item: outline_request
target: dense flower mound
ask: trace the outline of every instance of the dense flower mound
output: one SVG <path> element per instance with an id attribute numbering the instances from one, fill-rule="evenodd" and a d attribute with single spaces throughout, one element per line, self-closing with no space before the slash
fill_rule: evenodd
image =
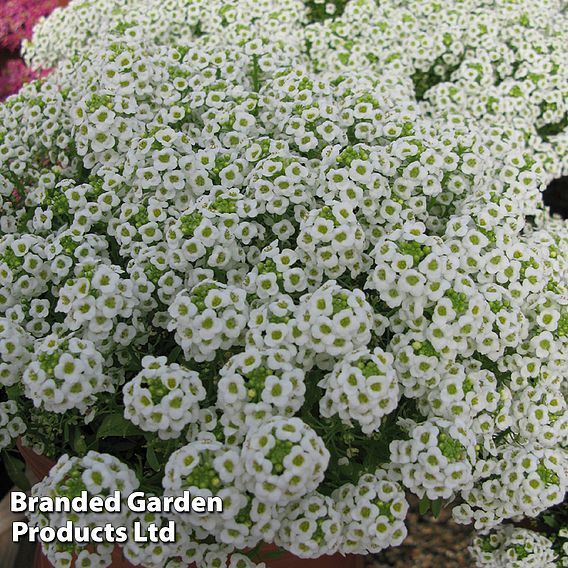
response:
<path id="1" fill-rule="evenodd" d="M 24 444 L 53 457 L 66 453 L 36 494 L 68 492 L 68 480 L 80 477 L 90 493 L 112 490 L 117 479 L 156 495 L 220 495 L 224 512 L 179 519 L 180 540 L 169 548 L 128 545 L 124 553 L 133 562 L 148 565 L 250 566 L 244 552 L 266 541 L 308 558 L 337 552 L 362 554 L 401 544 L 406 535 L 407 491 L 433 509 L 455 499 L 454 518 L 487 532 L 505 520 L 537 515 L 563 501 L 568 484 L 566 381 L 568 370 L 568 226 L 547 216 L 538 193 L 552 171 L 526 139 L 526 129 L 449 105 L 424 103 L 416 98 L 417 72 L 430 70 L 429 55 L 404 48 L 415 31 L 398 2 L 385 2 L 380 12 L 398 14 L 395 27 L 357 23 L 372 5 L 353 1 L 324 23 L 312 23 L 314 9 L 299 2 L 104 1 L 95 3 L 75 2 L 39 26 L 26 54 L 35 65 L 57 67 L 48 78 L 29 84 L 0 108 L 0 384 L 9 401 L 0 408 L 2 446 L 21 433 Z M 74 543 L 62 550 L 46 544 L 51 562 L 62 567 L 73 552 L 95 565 L 108 566 L 110 549 Z M 463 43 L 450 67 L 483 43 L 463 21 Z M 499 45 L 504 32 L 481 12 L 472 21 L 485 26 Z M 392 35 L 374 61 L 360 50 L 375 40 Z M 328 34 L 353 37 L 353 45 L 327 43 Z M 494 18 L 503 23 L 508 12 L 504 1 Z M 131 526 L 139 517 L 126 514 L 119 522 Z M 543 126 L 558 116 L 542 114 Z"/>
<path id="2" fill-rule="evenodd" d="M 424 99 L 437 110 L 445 109 L 474 116 L 524 131 L 530 148 L 546 161 L 552 175 L 559 175 L 567 169 L 568 115 L 568 71 L 565 63 L 568 50 L 568 16 L 563 2 L 557 0 L 484 2 L 479 0 L 469 0 L 444 4 L 433 0 L 420 0 L 410 3 L 399 0 L 353 0 L 347 4 L 345 11 L 341 16 L 309 27 L 305 33 L 310 40 L 310 54 L 319 69 L 332 67 L 337 70 L 366 68 L 377 71 L 388 67 L 389 73 L 412 77 L 417 96 Z"/>
<path id="3" fill-rule="evenodd" d="M 189 2 L 182 0 L 169 0 L 165 2 L 154 0 L 100 0 L 96 2 L 72 1 L 66 10 L 56 12 L 36 26 L 32 42 L 24 42 L 24 55 L 33 68 L 54 66 L 60 62 L 74 58 L 95 46 L 104 46 L 116 32 L 121 33 L 137 26 L 143 26 L 145 38 L 162 45 L 174 41 L 185 44 L 204 42 L 215 44 L 235 44 L 245 39 L 257 41 L 259 34 L 288 50 L 285 44 L 298 43 L 302 38 L 302 28 L 308 21 L 308 7 L 299 0 L 285 0 L 277 4 L 270 1 L 255 2 L 251 0 L 235 2 L 196 0 Z"/>

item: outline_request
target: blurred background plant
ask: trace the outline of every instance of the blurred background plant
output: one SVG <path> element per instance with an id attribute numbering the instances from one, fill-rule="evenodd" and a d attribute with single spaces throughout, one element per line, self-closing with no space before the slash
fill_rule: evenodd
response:
<path id="1" fill-rule="evenodd" d="M 20 48 L 22 40 L 30 38 L 34 24 L 41 18 L 51 13 L 56 7 L 66 5 L 68 0 L 3 0 L 0 4 L 0 100 L 4 100 L 10 95 L 18 91 L 22 84 L 41 76 L 43 72 L 34 72 L 27 67 L 20 56 Z"/>

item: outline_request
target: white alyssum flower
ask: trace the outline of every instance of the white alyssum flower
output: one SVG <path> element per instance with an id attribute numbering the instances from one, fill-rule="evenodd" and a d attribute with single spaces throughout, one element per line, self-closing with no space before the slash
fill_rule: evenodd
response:
<path id="1" fill-rule="evenodd" d="M 230 516 L 226 516 L 221 524 L 217 526 L 213 533 L 217 541 L 229 546 L 240 549 L 253 547 L 263 542 L 273 542 L 281 522 L 281 515 L 276 504 L 267 503 L 248 493 L 242 493 L 234 496 L 235 510 Z"/>
<path id="2" fill-rule="evenodd" d="M 320 411 L 323 416 L 330 417 L 336 414 L 348 425 L 355 423 L 359 424 L 364 433 L 379 431 L 383 417 L 390 413 L 398 406 L 399 394 L 398 382 L 393 367 L 393 356 L 378 347 L 372 351 L 366 350 L 356 351 L 345 356 L 342 360 L 337 362 L 333 369 L 320 381 L 319 386 L 325 389 L 325 393 L 320 402 Z"/>
<path id="3" fill-rule="evenodd" d="M 197 372 L 185 369 L 176 363 L 168 365 L 166 357 L 145 356 L 142 360 L 142 370 L 130 381 L 123 386 L 124 408 L 125 417 L 144 430 L 157 433 L 163 439 L 178 437 L 186 426 L 199 420 L 199 404 L 206 396 L 205 390 Z"/>
<path id="4" fill-rule="evenodd" d="M 466 365 L 459 363 L 451 363 L 444 369 L 445 375 L 436 387 L 432 388 L 419 399 L 420 411 L 427 416 L 434 416 L 452 421 L 458 419 L 468 426 L 469 430 L 473 431 L 480 441 L 490 442 L 497 433 L 512 426 L 511 407 L 512 395 L 508 386 L 499 383 L 493 372 L 482 369 L 478 363 L 472 361 Z"/>
<path id="5" fill-rule="evenodd" d="M 470 550 L 478 566 L 490 568 L 527 568 L 531 567 L 548 568 L 553 568 L 557 566 L 557 556 L 550 540 L 543 535 L 531 530 L 515 527 L 511 525 L 501 525 L 488 535 L 475 537 Z"/>
<path id="6" fill-rule="evenodd" d="M 521 448 L 511 446 L 504 449 L 494 458 L 478 462 L 476 467 L 475 484 L 473 488 L 463 493 L 464 503 L 454 508 L 453 514 L 456 521 L 462 523 L 474 523 L 477 529 L 490 529 L 505 519 L 525 517 L 535 517 L 546 509 L 563 501 L 568 484 L 568 458 L 564 449 L 558 448 L 553 449 L 536 446 L 529 446 Z"/>
<path id="7" fill-rule="evenodd" d="M 523 515 L 535 516 L 564 498 L 566 486 L 566 407 L 568 363 L 568 226 L 543 209 L 540 190 L 566 167 L 566 17 L 559 0 L 496 2 L 469 0 L 448 6 L 428 0 L 350 1 L 330 15 L 329 5 L 297 0 L 194 0 L 103 0 L 89 4 L 76 0 L 41 22 L 24 50 L 28 63 L 54 71 L 24 87 L 0 107 L 0 394 L 13 402 L 8 414 L 24 421 L 26 445 L 51 454 L 80 449 L 111 408 L 167 439 L 165 443 L 136 444 L 127 455 L 141 481 L 158 495 L 184 489 L 223 494 L 227 510 L 186 527 L 173 557 L 156 547 L 132 551 L 133 559 L 175 565 L 235 566 L 249 562 L 231 553 L 277 539 L 311 556 L 336 542 L 321 538 L 337 510 L 342 520 L 340 552 L 367 552 L 398 544 L 405 537 L 403 486 L 430 499 L 463 499 L 454 516 L 483 530 Z M 163 483 L 145 475 L 152 450 L 167 465 Z M 97 564 L 101 548 L 79 550 L 77 563 Z M 121 456 L 123 446 L 102 437 L 92 442 Z M 62 346 L 73 337 L 96 362 Z M 54 340 L 43 370 L 34 355 Z M 360 466 L 389 472 L 359 478 Z M 304 504 L 312 503 L 316 522 L 296 522 L 309 515 Z M 58 565 L 69 564 L 70 551 L 63 551 Z M 291 540 L 297 527 L 306 539 Z M 38 376 L 20 378 L 31 367 Z"/>
<path id="8" fill-rule="evenodd" d="M 31 359 L 33 347 L 33 339 L 19 324 L 14 322 L 7 318 L 0 318 L 0 383 L 5 387 L 9 387 L 15 384 L 19 381 L 23 371 Z"/>
<path id="9" fill-rule="evenodd" d="M 0 450 L 10 446 L 14 439 L 15 439 L 26 431 L 26 426 L 21 417 L 16 414 L 18 410 L 15 401 L 9 400 L 4 402 L 0 402 Z"/>
<path id="10" fill-rule="evenodd" d="M 193 549 L 189 545 L 190 537 L 187 533 L 187 526 L 177 514 L 171 512 L 165 513 L 146 512 L 138 513 L 126 510 L 126 525 L 129 531 L 129 537 L 122 549 L 126 559 L 134 565 L 141 565 L 147 568 L 159 568 L 182 559 L 191 562 L 202 561 L 202 552 L 197 542 Z M 134 540 L 134 524 L 139 534 L 147 534 L 149 525 L 153 524 L 160 529 L 169 525 L 174 520 L 175 542 L 138 542 Z"/>
<path id="11" fill-rule="evenodd" d="M 166 464 L 162 484 L 165 495 L 180 495 L 184 490 L 188 490 L 193 497 L 197 496 L 208 497 L 217 496 L 223 500 L 223 512 L 206 514 L 195 518 L 191 523 L 198 527 L 203 527 L 209 531 L 213 531 L 226 519 L 231 519 L 236 516 L 246 500 L 244 493 L 236 486 L 240 484 L 243 470 L 242 460 L 237 450 L 215 440 L 192 441 L 171 454 Z"/>
<path id="12" fill-rule="evenodd" d="M 365 347 L 371 339 L 371 331 L 373 324 L 372 310 L 361 290 L 356 289 L 352 291 L 343 289 L 334 281 L 330 280 L 311 294 L 302 297 L 298 310 L 296 324 L 297 328 L 295 342 L 301 345 L 309 341 L 309 347 L 317 353 L 325 354 L 334 357 L 345 355 L 356 349 Z"/>
<path id="13" fill-rule="evenodd" d="M 177 295 L 168 311 L 171 318 L 167 328 L 175 331 L 176 340 L 188 357 L 193 358 L 197 361 L 205 361 L 214 359 L 217 349 L 226 349 L 241 341 L 241 335 L 246 325 L 249 309 L 244 290 L 235 286 L 229 286 L 212 281 L 206 280 L 195 285 L 189 292 L 183 291 Z"/>
<path id="14" fill-rule="evenodd" d="M 295 365 L 294 352 L 283 348 L 262 351 L 253 348 L 249 348 L 232 357 L 220 371 L 217 406 L 223 411 L 225 419 L 240 428 L 241 437 L 245 435 L 247 431 L 259 426 L 272 416 L 292 416 L 302 407 L 305 391 L 304 370 Z"/>
<path id="15" fill-rule="evenodd" d="M 396 478 L 400 479 L 405 486 L 420 497 L 426 496 L 433 500 L 440 498 L 448 499 L 460 492 L 472 489 L 474 481 L 474 469 L 477 459 L 475 449 L 475 438 L 464 423 L 457 420 L 452 422 L 438 418 L 434 418 L 422 423 L 415 424 L 408 433 L 409 440 L 396 440 L 390 443 L 391 460 L 389 466 Z"/>
<path id="16" fill-rule="evenodd" d="M 264 422 L 259 428 L 249 431 L 243 443 L 241 456 L 245 486 L 262 501 L 283 505 L 298 500 L 303 496 L 316 489 L 323 479 L 329 462 L 329 452 L 319 436 L 299 418 L 274 417 Z"/>
<path id="17" fill-rule="evenodd" d="M 299 250 L 307 267 L 315 266 L 329 277 L 333 278 L 340 277 L 347 269 L 354 276 L 360 273 L 368 264 L 368 258 L 363 256 L 366 247 L 365 232 L 359 223 L 352 208 L 340 202 L 331 202 L 320 209 L 312 210 L 308 216 L 303 220 L 298 237 Z"/>
<path id="18" fill-rule="evenodd" d="M 32 487 L 32 495 L 51 497 L 55 495 L 66 496 L 70 498 L 77 496 L 82 491 L 86 491 L 89 497 L 98 496 L 106 496 L 118 490 L 124 500 L 121 507 L 122 513 L 87 513 L 61 512 L 45 513 L 38 511 L 30 513 L 30 522 L 40 527 L 50 526 L 55 527 L 64 526 L 67 520 L 71 521 L 75 526 L 93 528 L 109 523 L 114 526 L 120 526 L 126 523 L 126 497 L 140 486 L 135 474 L 129 467 L 113 456 L 91 451 L 81 458 L 63 455 L 51 469 L 49 475 Z M 50 562 L 58 566 L 71 563 L 74 556 L 76 562 L 89 561 L 102 567 L 110 566 L 113 545 L 108 543 L 79 542 L 63 543 L 56 540 L 50 543 L 43 543 L 42 548 Z"/>
<path id="19" fill-rule="evenodd" d="M 383 470 L 378 469 L 374 474 L 366 474 L 360 477 L 357 484 L 345 484 L 334 492 L 333 497 L 343 523 L 341 542 L 339 549 L 342 553 L 360 554 L 364 551 L 376 553 L 390 546 L 398 546 L 405 539 L 407 532 L 404 522 L 408 508 L 407 502 L 401 485 L 389 479 L 389 475 Z"/>
<path id="20" fill-rule="evenodd" d="M 336 503 L 331 497 L 315 492 L 305 496 L 299 501 L 293 502 L 285 508 L 282 514 L 281 524 L 275 542 L 280 546 L 302 558 L 316 558 L 323 555 L 330 555 L 336 552 L 341 542 L 343 521 Z"/>
<path id="21" fill-rule="evenodd" d="M 60 338 L 52 334 L 36 345 L 32 360 L 23 371 L 22 381 L 28 395 L 36 407 L 42 407 L 51 412 L 63 413 L 76 408 L 84 415 L 96 401 L 97 395 L 114 390 L 115 386 L 105 371 L 104 365 L 105 361 L 93 342 L 88 340 L 74 337 Z"/>
<path id="22" fill-rule="evenodd" d="M 65 324 L 70 330 L 78 332 L 85 338 L 106 350 L 117 342 L 113 336 L 120 326 L 132 329 L 131 342 L 136 334 L 144 331 L 135 325 L 137 314 L 141 313 L 138 307 L 138 300 L 132 279 L 122 277 L 123 271 L 120 267 L 103 263 L 86 261 L 75 266 L 75 277 L 68 279 L 60 291 L 56 311 L 65 314 Z"/>

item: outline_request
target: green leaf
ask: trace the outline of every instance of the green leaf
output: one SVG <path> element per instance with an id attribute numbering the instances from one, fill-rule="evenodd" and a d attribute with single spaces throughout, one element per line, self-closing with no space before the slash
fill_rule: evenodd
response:
<path id="1" fill-rule="evenodd" d="M 440 514 L 443 504 L 443 499 L 438 499 L 436 500 L 431 502 L 431 507 L 432 513 L 435 518 L 438 518 Z"/>
<path id="2" fill-rule="evenodd" d="M 5 389 L 9 399 L 13 400 L 17 400 L 21 394 L 22 386 L 21 388 L 20 384 L 16 384 L 6 388 Z"/>
<path id="3" fill-rule="evenodd" d="M 274 560 L 283 557 L 286 552 L 282 549 L 278 548 L 277 550 L 271 551 L 262 551 L 261 559 Z"/>
<path id="4" fill-rule="evenodd" d="M 161 468 L 159 461 L 157 457 L 154 449 L 152 446 L 148 446 L 147 449 L 146 456 L 148 464 L 154 471 L 159 471 Z"/>
<path id="5" fill-rule="evenodd" d="M 260 551 L 261 546 L 258 544 L 257 545 L 247 552 L 246 551 L 246 556 L 247 556 L 251 559 L 252 559 L 256 558 Z"/>
<path id="6" fill-rule="evenodd" d="M 84 437 L 78 428 L 73 430 L 72 444 L 73 450 L 80 456 L 84 456 L 87 451 L 87 445 Z"/>
<path id="7" fill-rule="evenodd" d="M 25 463 L 21 460 L 11 455 L 7 452 L 3 452 L 2 455 L 5 469 L 12 482 L 20 489 L 26 491 L 32 487 L 25 474 Z"/>
<path id="8" fill-rule="evenodd" d="M 144 432 L 120 414 L 112 414 L 106 416 L 99 427 L 96 436 L 97 439 L 109 437 L 118 437 L 143 436 Z"/>
<path id="9" fill-rule="evenodd" d="M 419 511 L 420 515 L 424 515 L 429 511 L 431 502 L 430 503 L 430 499 L 426 496 L 425 496 L 420 500 L 419 507 Z"/>
<path id="10" fill-rule="evenodd" d="M 182 350 L 180 346 L 176 346 L 170 353 L 168 356 L 168 363 L 172 363 L 177 362 Z"/>

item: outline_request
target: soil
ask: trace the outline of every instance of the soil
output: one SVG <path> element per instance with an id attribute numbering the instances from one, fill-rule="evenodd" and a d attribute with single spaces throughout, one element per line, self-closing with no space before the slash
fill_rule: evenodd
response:
<path id="1" fill-rule="evenodd" d="M 475 564 L 472 559 L 468 550 L 473 534 L 472 527 L 455 524 L 451 517 L 451 509 L 443 509 L 437 519 L 430 515 L 420 516 L 418 512 L 418 501 L 413 500 L 406 522 L 409 535 L 400 547 L 391 548 L 379 554 L 369 556 L 366 563 L 366 568 L 475 568 Z"/>

